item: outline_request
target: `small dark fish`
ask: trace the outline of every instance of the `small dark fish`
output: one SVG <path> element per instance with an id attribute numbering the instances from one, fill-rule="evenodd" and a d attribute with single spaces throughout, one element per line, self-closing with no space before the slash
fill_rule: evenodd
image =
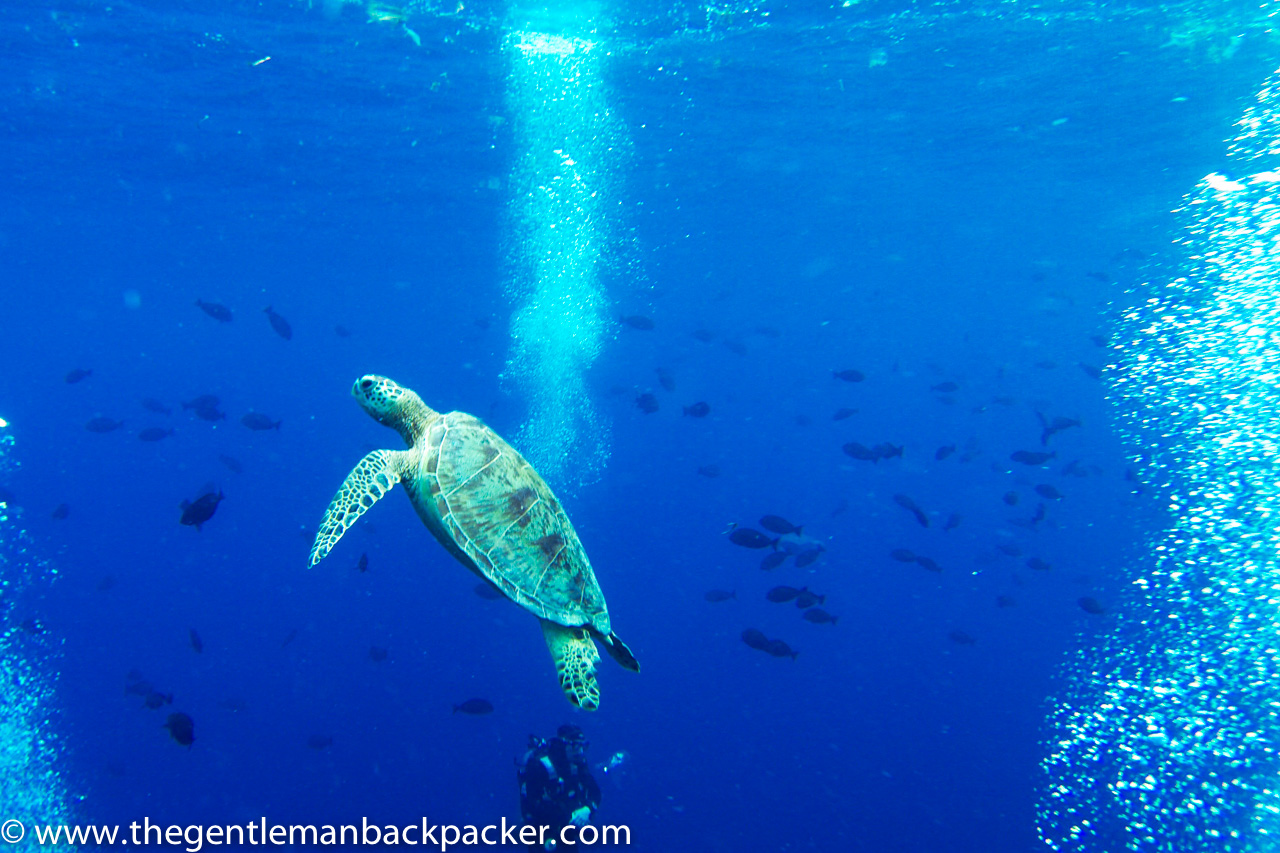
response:
<path id="1" fill-rule="evenodd" d="M 335 333 L 338 337 L 345 338 L 351 337 L 352 333 L 350 329 L 342 325 L 337 325 L 334 329 Z"/>
<path id="2" fill-rule="evenodd" d="M 706 417 L 710 412 L 710 406 L 705 402 L 697 402 L 691 405 L 683 407 L 683 414 L 690 417 L 699 418 Z"/>
<path id="3" fill-rule="evenodd" d="M 1088 338 L 1094 345 L 1101 348 L 1106 346 L 1108 342 L 1107 337 L 1100 335 L 1092 335 Z"/>
<path id="4" fill-rule="evenodd" d="M 929 519 L 922 509 L 908 496 L 904 494 L 894 494 L 893 499 L 896 504 L 912 513 L 920 525 L 926 528 L 930 526 Z"/>
<path id="5" fill-rule="evenodd" d="M 811 607 L 817 604 L 825 603 L 826 596 L 817 594 L 805 588 L 800 591 L 795 600 L 797 609 L 805 609 Z"/>
<path id="6" fill-rule="evenodd" d="M 61 503 L 51 512 L 51 518 L 54 520 L 64 520 L 69 517 L 70 509 L 68 503 Z"/>
<path id="7" fill-rule="evenodd" d="M 911 550 L 903 548 L 891 550 L 890 555 L 893 560 L 906 563 L 915 562 L 916 556 Z"/>
<path id="8" fill-rule="evenodd" d="M 1053 360 L 1041 360 L 1034 363 L 1034 366 L 1038 368 L 1047 370 L 1056 369 L 1057 365 Z"/>
<path id="9" fill-rule="evenodd" d="M 105 592 L 109 591 L 115 587 L 116 581 L 114 577 L 110 575 L 106 575 L 100 580 L 96 586 L 96 589 L 100 592 Z"/>
<path id="10" fill-rule="evenodd" d="M 710 478 L 716 478 L 720 476 L 720 469 L 718 465 L 712 464 L 698 466 L 697 473 L 700 475 Z"/>
<path id="11" fill-rule="evenodd" d="M 1033 527 L 1046 518 L 1046 509 L 1044 503 L 1039 503 L 1035 512 L 1030 520 L 1030 525 Z"/>
<path id="12" fill-rule="evenodd" d="M 255 412 L 248 412 L 240 420 L 243 425 L 254 431 L 279 430 L 282 423 L 281 420 L 272 421 L 271 418 L 263 414 Z"/>
<path id="13" fill-rule="evenodd" d="M 777 568 L 786 560 L 789 555 L 784 552 L 778 551 L 769 554 L 762 559 L 760 566 L 761 570 L 769 571 Z"/>
<path id="14" fill-rule="evenodd" d="M 389 652 L 386 647 L 371 646 L 368 653 L 369 659 L 374 662 L 383 662 L 388 658 Z"/>
<path id="15" fill-rule="evenodd" d="M 204 649 L 204 645 L 201 638 L 194 628 L 189 629 L 189 639 L 192 649 L 197 653 L 202 653 Z"/>
<path id="16" fill-rule="evenodd" d="M 1102 378 L 1102 369 L 1094 366 L 1083 363 L 1079 363 L 1078 365 L 1083 372 L 1090 377 L 1096 380 Z"/>
<path id="17" fill-rule="evenodd" d="M 1085 273 L 1086 277 L 1105 283 L 1111 283 L 1113 280 L 1107 273 L 1099 271 L 1089 271 Z"/>
<path id="18" fill-rule="evenodd" d="M 774 657 L 789 657 L 794 661 L 798 655 L 798 651 L 791 649 L 788 644 L 779 639 L 770 640 L 767 648 L 764 650 Z"/>
<path id="19" fill-rule="evenodd" d="M 957 448 L 955 444 L 951 444 L 937 448 L 935 455 L 935 460 L 940 461 L 944 460 L 953 454 Z"/>
<path id="20" fill-rule="evenodd" d="M 659 383 L 666 391 L 673 392 L 677 389 L 673 374 L 665 368 L 659 367 L 656 371 Z"/>
<path id="21" fill-rule="evenodd" d="M 87 378 L 93 373 L 92 369 L 85 369 L 77 368 L 71 370 L 65 375 L 64 380 L 67 384 L 76 384 Z"/>
<path id="22" fill-rule="evenodd" d="M 1000 608 L 1004 608 L 1016 606 L 1016 599 L 1008 595 L 998 595 L 996 599 L 996 605 Z"/>
<path id="23" fill-rule="evenodd" d="M 30 617 L 19 622 L 19 627 L 26 633 L 34 636 L 43 633 L 45 629 L 38 617 Z"/>
<path id="24" fill-rule="evenodd" d="M 857 442 L 848 442 L 841 447 L 845 454 L 857 460 L 878 462 L 880 457 L 875 451 Z"/>
<path id="25" fill-rule="evenodd" d="M 719 603 L 727 601 L 731 599 L 736 599 L 736 592 L 719 589 L 708 590 L 704 595 L 704 600 L 713 603 Z"/>
<path id="26" fill-rule="evenodd" d="M 1052 568 L 1050 564 L 1038 557 L 1032 557 L 1026 559 L 1026 565 L 1033 570 L 1042 571 L 1047 571 Z"/>
<path id="27" fill-rule="evenodd" d="M 175 433 L 175 429 L 169 428 L 154 427 L 145 429 L 138 433 L 139 440 L 146 442 L 157 442 Z"/>
<path id="28" fill-rule="evenodd" d="M 959 385 L 952 381 L 946 381 L 933 385 L 930 389 L 932 392 L 952 394 L 959 389 Z"/>
<path id="29" fill-rule="evenodd" d="M 750 647 L 757 650 L 765 651 L 769 648 L 770 642 L 763 633 L 756 629 L 748 628 L 742 632 L 741 637 L 744 643 Z"/>
<path id="30" fill-rule="evenodd" d="M 474 715 L 485 715 L 491 713 L 495 708 L 489 701 L 482 698 L 472 698 L 453 706 L 453 713 L 461 712 L 465 714 Z"/>
<path id="31" fill-rule="evenodd" d="M 865 381 L 865 376 L 862 372 L 855 369 L 846 369 L 832 372 L 834 377 L 843 381 L 853 383 Z"/>
<path id="32" fill-rule="evenodd" d="M 760 519 L 761 526 L 772 532 L 785 535 L 790 534 L 800 535 L 803 527 L 794 525 L 783 518 L 775 515 L 766 515 Z"/>
<path id="33" fill-rule="evenodd" d="M 298 634 L 298 629 L 295 628 L 290 630 L 282 642 L 280 648 L 282 649 L 286 647 L 295 640 Z"/>
<path id="34" fill-rule="evenodd" d="M 777 586 L 766 592 L 766 599 L 771 602 L 778 603 L 782 603 L 789 602 L 795 599 L 803 590 L 788 586 Z"/>
<path id="35" fill-rule="evenodd" d="M 264 311 L 267 315 L 271 326 L 278 335 L 286 340 L 290 340 L 292 336 L 292 331 L 289 323 L 279 314 L 274 311 L 272 307 L 268 306 Z"/>
<path id="36" fill-rule="evenodd" d="M 1082 424 L 1080 420 L 1057 415 L 1051 420 L 1047 419 L 1042 413 L 1036 412 L 1042 426 L 1041 442 L 1042 446 L 1046 446 L 1049 439 L 1054 435 L 1067 429 L 1080 427 Z"/>
<path id="37" fill-rule="evenodd" d="M 976 638 L 964 631 L 959 629 L 954 629 L 948 633 L 949 639 L 955 643 L 963 645 L 972 645 L 976 644 Z"/>
<path id="38" fill-rule="evenodd" d="M 904 447 L 901 445 L 894 445 L 888 442 L 884 442 L 878 444 L 872 449 L 879 459 L 887 459 L 895 457 L 901 458 L 903 455 Z"/>
<path id="39" fill-rule="evenodd" d="M 803 617 L 805 620 L 815 624 L 828 624 L 836 625 L 838 617 L 830 614 L 824 610 L 815 607 L 805 611 Z"/>
<path id="40" fill-rule="evenodd" d="M 173 693 L 166 694 L 153 690 L 145 695 L 144 700 L 144 706 L 148 709 L 153 710 L 157 710 L 167 704 L 172 704 L 173 700 Z"/>
<path id="41" fill-rule="evenodd" d="M 145 398 L 140 401 L 143 408 L 151 412 L 158 414 L 171 415 L 172 409 L 154 398 Z"/>
<path id="42" fill-rule="evenodd" d="M 925 556 L 917 556 L 915 562 L 922 567 L 929 571 L 940 573 L 943 569 L 932 559 Z"/>
<path id="43" fill-rule="evenodd" d="M 715 333 L 704 329 L 697 329 L 692 334 L 694 338 L 704 343 L 709 343 L 714 340 L 716 336 Z"/>
<path id="44" fill-rule="evenodd" d="M 1085 612 L 1096 615 L 1102 615 L 1106 613 L 1106 608 L 1095 598 L 1087 596 L 1078 599 L 1077 603 Z"/>
<path id="45" fill-rule="evenodd" d="M 176 712 L 169 715 L 163 727 L 168 730 L 173 740 L 181 745 L 190 746 L 194 740 L 194 721 L 189 715 L 181 712 Z"/>
<path id="46" fill-rule="evenodd" d="M 233 318 L 232 313 L 228 308 L 223 305 L 217 303 L 205 302 L 198 298 L 195 303 L 210 317 L 220 322 L 231 322 Z"/>
<path id="47" fill-rule="evenodd" d="M 219 459 L 228 469 L 237 474 L 242 473 L 243 468 L 240 462 L 231 456 L 224 454 L 219 454 Z"/>
<path id="48" fill-rule="evenodd" d="M 1017 545 L 1010 543 L 997 543 L 996 548 L 1007 556 L 1016 557 L 1021 555 L 1021 550 Z"/>
<path id="49" fill-rule="evenodd" d="M 654 330 L 655 324 L 653 320 L 647 317 L 640 315 L 629 315 L 620 317 L 620 321 L 633 329 L 645 331 Z"/>
<path id="50" fill-rule="evenodd" d="M 952 512 L 947 518 L 943 526 L 943 531 L 946 532 L 957 528 L 962 521 L 962 517 L 960 514 Z"/>
<path id="51" fill-rule="evenodd" d="M 799 414 L 794 417 L 795 424 L 801 427 L 807 427 L 811 425 L 812 421 L 808 415 L 803 414 Z"/>
<path id="52" fill-rule="evenodd" d="M 203 523 L 207 522 L 214 514 L 220 501 L 224 499 L 224 494 L 220 491 L 216 494 L 210 492 L 203 495 L 193 502 L 184 500 L 180 505 L 182 512 L 179 524 L 196 527 L 199 532 Z"/>
<path id="53" fill-rule="evenodd" d="M 635 401 L 637 407 L 646 414 L 656 413 L 660 407 L 658 399 L 651 393 L 645 393 L 638 396 Z"/>
<path id="54" fill-rule="evenodd" d="M 748 349 L 746 347 L 741 341 L 726 339 L 724 342 L 724 346 L 736 355 L 744 356 L 748 353 Z"/>
<path id="55" fill-rule="evenodd" d="M 358 572 L 363 573 L 367 571 L 369 562 L 367 556 L 367 552 L 362 552 L 362 553 L 355 567 Z"/>
<path id="56" fill-rule="evenodd" d="M 310 748 L 316 750 L 322 750 L 332 747 L 334 740 L 333 736 L 314 734 L 307 738 L 306 745 Z"/>
<path id="57" fill-rule="evenodd" d="M 1054 486 L 1048 483 L 1042 483 L 1036 487 L 1036 494 L 1047 500 L 1056 501 L 1062 500 L 1063 494 Z"/>
<path id="58" fill-rule="evenodd" d="M 124 423 L 107 417 L 95 417 L 86 423 L 85 428 L 89 431 L 94 433 L 103 434 L 118 430 Z"/>
<path id="59" fill-rule="evenodd" d="M 798 553 L 795 560 L 795 568 L 803 568 L 817 561 L 821 554 L 821 549 L 814 549 Z"/>
<path id="60" fill-rule="evenodd" d="M 473 592 L 479 597 L 486 600 L 502 600 L 505 596 L 493 584 L 486 581 L 476 584 L 473 588 Z"/>
<path id="61" fill-rule="evenodd" d="M 1005 504 L 1009 506 L 1016 506 L 1019 502 L 1019 494 L 1015 491 L 1008 491 L 1003 495 L 1002 499 Z"/>
<path id="62" fill-rule="evenodd" d="M 1033 451 L 1019 450 L 1009 455 L 1012 461 L 1031 466 L 1040 466 L 1056 456 L 1056 452 Z"/>
<path id="63" fill-rule="evenodd" d="M 748 548 L 757 549 L 777 546 L 777 539 L 772 539 L 759 531 L 749 528 L 735 528 L 728 538 L 734 544 Z"/>
<path id="64" fill-rule="evenodd" d="M 846 419 L 858 413 L 858 409 L 850 408 L 840 408 L 832 415 L 832 420 L 837 421 Z"/>
<path id="65" fill-rule="evenodd" d="M 181 403 L 184 410 L 193 410 L 198 417 L 209 422 L 225 419 L 227 415 L 219 410 L 219 399 L 213 395 L 201 395 L 193 400 Z"/>

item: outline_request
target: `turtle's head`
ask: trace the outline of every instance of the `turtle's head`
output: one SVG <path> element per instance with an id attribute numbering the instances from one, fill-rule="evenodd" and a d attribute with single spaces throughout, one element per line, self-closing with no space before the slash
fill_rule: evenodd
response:
<path id="1" fill-rule="evenodd" d="M 364 410 L 378 422 L 397 430 L 409 445 L 413 446 L 427 424 L 438 415 L 425 404 L 417 394 L 388 378 L 376 375 L 364 375 L 353 384 L 352 393 Z"/>

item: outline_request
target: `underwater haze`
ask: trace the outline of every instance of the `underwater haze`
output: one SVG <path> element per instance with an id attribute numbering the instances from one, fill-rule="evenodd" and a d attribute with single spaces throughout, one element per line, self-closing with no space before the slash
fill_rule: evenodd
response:
<path id="1" fill-rule="evenodd" d="M 1271 850 L 1280 827 L 1280 518 L 1272 472 L 1280 447 L 1280 270 L 1271 235 L 1280 224 L 1280 48 L 1271 3 L 935 2 L 587 2 L 232 0 L 8 0 L 0 5 L 0 766 L 0 821 L 61 825 L 392 824 L 520 821 L 515 759 L 566 721 L 582 727 L 604 796 L 595 823 L 628 826 L 634 850 L 979 853 Z M 536 466 L 571 518 L 638 675 L 602 655 L 596 712 L 567 702 L 535 617 L 488 590 L 434 539 L 399 486 L 358 519 L 318 566 L 307 559 L 328 504 L 362 456 L 406 446 L 351 398 L 352 382 L 369 373 L 393 378 L 438 411 L 474 414 Z"/>

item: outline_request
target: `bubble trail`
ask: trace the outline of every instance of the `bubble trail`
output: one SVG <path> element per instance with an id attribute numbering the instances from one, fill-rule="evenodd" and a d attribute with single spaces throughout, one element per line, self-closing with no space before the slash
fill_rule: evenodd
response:
<path id="1" fill-rule="evenodd" d="M 56 710 L 53 689 L 57 671 L 51 669 L 53 658 L 23 627 L 19 605 L 53 580 L 56 571 L 32 556 L 32 544 L 16 509 L 0 500 L 0 627 L 0 677 L 0 820 L 20 820 L 29 832 L 36 824 L 64 824 L 70 821 L 69 799 L 61 770 L 62 760 L 58 736 L 52 724 Z M 12 457 L 13 435 L 0 432 L 0 482 L 16 466 Z M 15 849 L 36 851 L 56 848 L 36 843 L 34 837 L 26 837 Z M 74 849 L 67 845 L 60 845 L 57 850 Z M 0 419 L 0 430 L 8 425 Z"/>
<path id="2" fill-rule="evenodd" d="M 610 109 L 601 65 L 607 53 L 592 39 L 513 29 L 506 42 L 510 65 L 507 95 L 517 155 L 512 171 L 508 260 L 511 268 L 508 294 L 516 305 L 511 322 L 512 348 L 507 371 L 529 403 L 529 414 L 516 443 L 551 483 L 571 489 L 597 479 L 609 456 L 609 428 L 591 400 L 586 375 L 613 331 L 602 275 L 615 260 L 620 206 L 616 198 L 617 173 L 624 164 L 628 142 Z"/>
<path id="3" fill-rule="evenodd" d="M 1244 116 L 1229 150 L 1236 178 L 1213 173 L 1202 180 L 1179 211 L 1188 228 L 1180 243 L 1189 261 L 1186 275 L 1141 285 L 1121 323 L 1110 382 L 1135 458 L 1144 461 L 1143 478 L 1168 507 L 1169 529 L 1152 535 L 1113 633 L 1067 663 L 1068 682 L 1050 716 L 1043 771 L 1047 777 L 1038 806 L 1040 836 L 1053 851 L 1161 851 L 1230 853 L 1275 850 L 1280 839 L 1280 497 L 1276 466 L 1280 443 L 1280 173 L 1271 170 L 1280 166 L 1280 76 L 1271 77 Z"/>

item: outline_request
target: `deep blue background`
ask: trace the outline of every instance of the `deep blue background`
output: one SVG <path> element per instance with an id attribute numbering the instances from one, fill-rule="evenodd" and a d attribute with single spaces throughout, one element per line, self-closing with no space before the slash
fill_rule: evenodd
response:
<path id="1" fill-rule="evenodd" d="M 620 327 L 589 379 L 612 430 L 612 458 L 600 481 L 564 495 L 622 634 L 645 666 L 637 678 L 603 661 L 601 711 L 577 715 L 560 695 L 536 622 L 506 602 L 485 602 L 397 495 L 381 503 L 317 570 L 304 569 L 311 531 L 346 472 L 368 449 L 398 444 L 347 397 L 351 381 L 367 371 L 393 375 L 438 408 L 470 410 L 511 436 L 524 418 L 523 389 L 501 378 L 508 352 L 504 228 L 514 150 L 504 97 L 503 9 L 481 5 L 457 18 L 414 18 L 423 46 L 353 10 L 335 17 L 292 3 L 4 3 L 0 18 L 0 414 L 12 422 L 22 467 L 7 486 L 62 580 L 15 609 L 49 628 L 24 642 L 58 668 L 65 777 L 85 821 L 171 823 L 397 821 L 488 822 L 518 814 L 512 762 L 528 737 L 571 719 L 586 727 L 596 760 L 625 748 L 634 759 L 622 786 L 606 785 L 602 821 L 630 825 L 639 850 L 1025 851 L 1037 848 L 1033 815 L 1044 710 L 1063 656 L 1109 622 L 1076 606 L 1083 594 L 1121 608 L 1125 574 L 1160 515 L 1128 481 L 1102 384 L 1076 366 L 1106 364 L 1107 304 L 1139 299 L 1140 265 L 1118 251 L 1168 256 L 1179 196 L 1225 160 L 1222 139 L 1270 65 L 1268 37 L 1223 15 L 1187 44 L 1167 43 L 1195 10 L 1109 12 L 1065 4 L 1028 18 L 992 6 L 777 8 L 708 21 L 695 7 L 614 9 L 609 96 L 634 145 L 621 190 L 647 281 L 609 283 L 617 313 L 652 316 L 654 332 Z M 719 533 L 767 513 L 782 513 L 828 544 L 820 563 L 766 574 Z M 123 685 L 135 666 L 196 720 L 195 747 L 179 748 Z M 813 625 L 762 595 L 778 582 L 824 591 L 839 625 Z M 1009 463 L 1010 451 L 1038 447 L 1037 411 L 1084 420 L 1052 441 L 1059 456 L 1042 472 Z M 213 482 L 228 496 L 202 533 L 177 525 L 178 503 Z M 840 453 L 846 441 L 904 443 L 905 457 L 872 466 Z M 738 639 L 750 625 L 801 650 L 795 662 L 764 657 Z M 1021 527 L 1041 481 L 1067 494 L 1036 531 Z M 178 410 L 178 402 L 217 393 L 231 418 L 214 426 Z M 280 433 L 252 433 L 237 422 L 250 408 L 284 420 Z M 941 576 L 888 559 L 897 546 L 933 556 Z M 1055 566 L 1037 573 L 993 547 L 1009 541 Z M 237 317 L 221 326 L 193 307 L 196 297 L 228 304 Z M 495 703 L 490 717 L 451 715 L 451 706 L 475 695 Z M 293 341 L 275 337 L 261 312 L 271 304 L 294 324 Z M 927 531 L 891 501 L 906 492 L 933 515 Z M 154 424 L 177 428 L 170 440 L 146 445 L 135 434 Z M 111 435 L 84 430 L 95 414 L 126 421 Z M 662 410 L 646 417 L 632 402 L 644 390 L 658 394 Z M 928 389 L 947 379 L 962 386 L 950 403 Z M 175 406 L 171 418 L 144 411 L 143 396 Z M 712 406 L 705 421 L 679 414 L 698 399 Z M 737 601 L 706 603 L 709 588 L 735 589 Z M 831 378 L 851 366 L 868 376 L 855 386 Z M 657 388 L 656 367 L 676 376 L 674 394 Z M 62 381 L 75 366 L 95 371 L 80 385 Z M 962 452 L 936 463 L 934 449 L 953 442 Z M 1246 33 L 1238 53 L 1220 56 L 1233 33 Z M 312 734 L 333 736 L 332 749 L 309 749 Z M 954 628 L 978 639 L 971 647 L 947 639 Z M 1074 459 L 1090 476 L 1060 473 Z"/>

